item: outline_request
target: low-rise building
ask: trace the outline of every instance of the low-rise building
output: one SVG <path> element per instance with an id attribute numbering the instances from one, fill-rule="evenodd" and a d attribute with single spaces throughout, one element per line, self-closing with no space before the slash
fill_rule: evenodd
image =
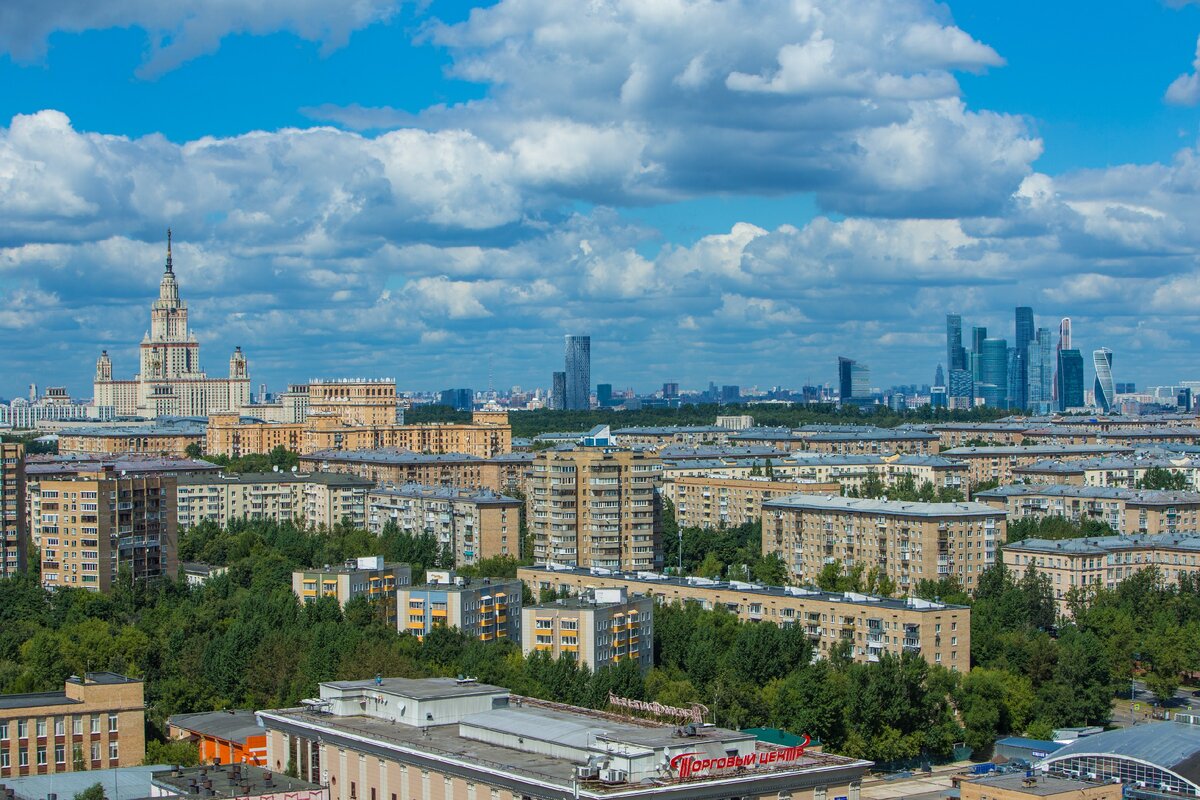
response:
<path id="1" fill-rule="evenodd" d="M 494 468 L 491 462 L 479 457 L 462 453 L 440 454 L 426 454 L 388 448 L 353 451 L 321 451 L 300 457 L 300 469 L 306 471 L 326 471 L 357 475 L 371 481 L 375 485 L 391 484 L 395 485 L 414 484 L 471 488 L 488 488 L 500 493 L 501 471 Z"/>
<path id="2" fill-rule="evenodd" d="M 153 772 L 149 798 L 208 798 L 212 800 L 330 800 L 330 791 L 328 787 L 295 778 L 286 774 L 263 769 L 250 763 L 227 763 L 223 761 L 210 766 L 204 765 L 188 768 L 177 767 Z"/>
<path id="3" fill-rule="evenodd" d="M 624 587 L 599 588 L 577 596 L 563 598 L 522 609 L 522 651 L 527 655 L 536 652 L 545 652 L 553 658 L 567 657 L 593 670 L 631 659 L 645 671 L 653 664 L 653 599 L 648 595 L 634 596 Z"/>
<path id="4" fill-rule="evenodd" d="M 636 446 L 657 447 L 668 445 L 725 445 L 732 431 L 727 427 L 716 425 L 699 425 L 697 426 L 646 426 L 622 428 L 611 432 L 620 447 L 632 447 Z"/>
<path id="5" fill-rule="evenodd" d="M 143 682 L 108 672 L 89 672 L 82 677 L 72 676 L 66 680 L 63 691 L 0 695 L 0 778 L 133 766 L 141 763 L 145 755 Z"/>
<path id="6" fill-rule="evenodd" d="M 914 592 L 919 581 L 953 578 L 968 591 L 974 590 L 979 575 L 995 562 L 997 546 L 1005 541 L 1005 512 L 981 503 L 933 503 L 864 499 L 844 497 L 795 495 L 763 503 L 763 553 L 780 555 L 797 583 L 814 584 L 825 566 L 837 562 L 846 570 L 860 565 L 890 579 L 904 595 Z"/>
<path id="7" fill-rule="evenodd" d="M 1200 573 L 1200 534 L 1148 535 L 1091 537 L 1061 540 L 1027 539 L 1003 547 L 1003 561 L 1015 579 L 1020 580 L 1031 568 L 1047 576 L 1054 591 L 1059 613 L 1069 615 L 1068 599 L 1072 589 L 1092 591 L 1098 588 L 1112 589 L 1141 570 L 1155 567 L 1166 583 L 1173 584 L 1186 575 Z"/>
<path id="8" fill-rule="evenodd" d="M 102 472 L 44 479 L 40 483 L 41 573 L 43 585 L 49 588 L 65 586 L 103 592 L 108 590 L 124 569 L 131 580 L 139 581 L 176 576 L 178 567 L 177 549 L 176 478 L 159 476 L 120 476 Z"/>
<path id="9" fill-rule="evenodd" d="M 1025 771 L 983 777 L 960 783 L 960 800 L 1123 800 L 1122 786 L 1118 783 L 1080 780 L 1081 779 Z"/>
<path id="10" fill-rule="evenodd" d="M 389 523 L 393 523 L 403 532 L 410 535 L 430 534 L 436 537 L 440 547 L 453 551 L 456 566 L 475 564 L 481 559 L 502 556 L 518 557 L 520 553 L 520 501 L 485 489 L 460 489 L 452 487 L 435 487 L 410 484 L 373 489 L 368 495 L 366 529 L 379 535 Z"/>
<path id="11" fill-rule="evenodd" d="M 216 711 L 174 715 L 167 718 L 167 734 L 170 739 L 188 741 L 196 744 L 200 763 L 226 765 L 239 764 L 266 765 L 266 738 L 264 730 L 259 727 L 253 711 L 237 710 Z"/>
<path id="12" fill-rule="evenodd" d="M 608 588 L 621 588 L 632 594 L 646 594 L 659 603 L 697 603 L 706 609 L 725 608 L 746 621 L 757 622 L 769 621 L 782 627 L 802 625 L 818 654 L 826 654 L 842 642 L 850 642 L 850 657 L 859 662 L 878 661 L 883 653 L 917 653 L 928 662 L 963 671 L 969 670 L 970 634 L 970 608 L 914 598 L 892 599 L 856 593 L 835 593 L 791 586 L 770 586 L 736 581 L 725 582 L 693 577 L 672 577 L 654 573 L 579 569 L 554 565 L 537 565 L 518 569 L 518 576 L 535 592 L 545 589 L 577 595 Z"/>
<path id="13" fill-rule="evenodd" d="M 397 597 L 400 590 L 411 585 L 412 579 L 411 567 L 407 564 L 385 564 L 382 556 L 369 556 L 350 560 L 341 565 L 299 570 L 292 573 L 292 585 L 294 593 L 305 603 L 321 597 L 334 597 L 342 608 L 357 597 L 363 597 L 381 607 L 389 624 L 396 624 Z"/>
<path id="14" fill-rule="evenodd" d="M 850 454 L 868 453 L 872 454 L 897 453 L 931 455 L 939 453 L 940 440 L 937 434 L 917 430 L 896 428 L 898 429 L 873 429 L 843 432 L 820 433 L 807 436 L 804 445 L 806 450 L 825 453 Z"/>
<path id="15" fill-rule="evenodd" d="M 1164 796 L 1200 796 L 1200 772 L 1196 769 L 1200 760 L 1200 726 L 1176 722 L 1162 722 L 1136 725 L 1077 738 L 1049 755 L 1039 763 L 1040 769 L 1052 775 L 1124 784 L 1127 796 L 1133 798 L 1155 798 Z"/>
<path id="16" fill-rule="evenodd" d="M 1017 484 L 983 491 L 974 495 L 977 501 L 1006 512 L 1010 521 L 1061 517 L 1072 522 L 1091 520 L 1107 523 L 1116 533 L 1157 535 L 1200 530 L 1200 493 L 1163 490 L 1135 490 L 1059 484 L 1047 485 Z"/>
<path id="17" fill-rule="evenodd" d="M 356 527 L 364 527 L 367 492 L 374 486 L 370 481 L 351 475 L 332 473 L 271 472 L 267 473 L 218 473 L 181 474 L 178 478 L 178 524 L 186 529 L 207 520 L 225 528 L 233 520 L 244 519 L 290 522 L 329 527 L 344 520 Z"/>
<path id="18" fill-rule="evenodd" d="M 149 423 L 121 423 L 109 425 L 84 425 L 63 428 L 58 435 L 58 453 L 64 455 L 108 455 L 136 453 L 182 457 L 187 455 L 189 446 L 194 445 L 203 448 L 206 434 L 206 422 L 205 418 L 179 417 L 160 417 Z"/>
<path id="19" fill-rule="evenodd" d="M 24 445 L 19 443 L 0 443 L 0 577 L 10 577 L 24 570 L 27 565 L 29 539 L 26 515 L 26 482 L 24 458 Z"/>
<path id="20" fill-rule="evenodd" d="M 435 627 L 441 626 L 459 629 L 471 637 L 484 641 L 506 639 L 516 642 L 521 641 L 522 585 L 520 581 L 489 578 L 465 578 L 447 570 L 431 570 L 426 573 L 426 585 L 397 587 L 396 600 L 398 630 L 423 638 Z"/>
<path id="21" fill-rule="evenodd" d="M 1015 481 L 1014 469 L 1048 459 L 1069 460 L 1104 456 L 1133 454 L 1132 448 L 1122 444 L 1038 444 L 1036 445 L 980 447 L 960 447 L 942 451 L 941 456 L 968 464 L 968 480 L 971 486 L 993 481 L 1002 485 Z"/>
<path id="22" fill-rule="evenodd" d="M 299 765 L 299 775 L 327 784 L 334 800 L 435 797 L 439 800 L 517 800 L 536 797 L 545 800 L 598 800 L 602 798 L 638 798 L 642 800 L 706 800 L 735 797 L 860 800 L 861 781 L 870 762 L 807 750 L 805 746 L 780 747 L 757 741 L 753 735 L 706 725 L 686 725 L 694 711 L 659 706 L 659 711 L 684 714 L 669 724 L 512 695 L 506 688 L 480 684 L 473 679 L 382 679 L 323 683 L 307 708 L 258 712 L 268 733 L 268 758 L 276 770 L 289 763 Z"/>
<path id="23" fill-rule="evenodd" d="M 229 569 L 224 566 L 216 566 L 199 562 L 180 562 L 180 575 L 189 586 L 202 586 L 210 580 L 226 573 Z"/>
<path id="24" fill-rule="evenodd" d="M 1025 438 L 1025 433 L 1031 426 L 1026 423 L 1015 423 L 998 422 L 994 423 L 943 423 L 930 426 L 929 430 L 939 436 L 940 446 L 942 450 L 982 443 L 997 446 L 1006 446 L 1021 445 Z"/>
<path id="25" fill-rule="evenodd" d="M 1049 483 L 1131 489 L 1137 489 L 1151 469 L 1163 470 L 1183 477 L 1189 489 L 1194 490 L 1200 485 L 1200 459 L 1190 456 L 1148 455 L 1140 452 L 1135 456 L 1104 457 L 1066 461 L 1052 460 L 1040 461 L 1028 466 L 1015 468 L 1013 472 L 1015 478 L 1026 483 L 1043 484 Z"/>
<path id="26" fill-rule="evenodd" d="M 752 476 L 737 478 L 712 473 L 704 475 L 682 476 L 664 483 L 662 489 L 663 496 L 674 504 L 677 524 L 682 527 L 722 528 L 738 526 L 761 519 L 763 501 L 798 493 L 815 494 L 841 494 L 841 485 L 833 482 L 823 483 Z"/>

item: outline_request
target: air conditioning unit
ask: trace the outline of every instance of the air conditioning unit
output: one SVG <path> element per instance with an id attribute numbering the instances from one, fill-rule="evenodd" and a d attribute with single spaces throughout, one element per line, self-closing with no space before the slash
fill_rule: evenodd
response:
<path id="1" fill-rule="evenodd" d="M 596 779 L 600 772 L 599 768 L 593 765 L 579 765 L 575 767 L 575 777 L 580 780 Z"/>
<path id="2" fill-rule="evenodd" d="M 600 770 L 600 780 L 605 783 L 622 783 L 626 782 L 628 778 L 628 773 L 624 770 L 608 768 Z"/>

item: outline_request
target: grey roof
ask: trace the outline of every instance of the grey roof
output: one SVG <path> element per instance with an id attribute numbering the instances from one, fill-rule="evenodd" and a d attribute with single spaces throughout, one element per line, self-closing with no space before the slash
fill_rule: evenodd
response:
<path id="1" fill-rule="evenodd" d="M 142 424 L 111 426 L 98 425 L 90 426 L 67 427 L 59 431 L 60 437 L 73 435 L 111 437 L 134 436 L 204 436 L 207 429 L 207 418 L 160 418 L 152 422 Z"/>
<path id="2" fill-rule="evenodd" d="M 372 497 L 383 496 L 461 501 L 469 502 L 479 505 L 520 505 L 520 501 L 514 498 L 498 494 L 489 489 L 461 488 L 408 483 L 397 486 L 391 485 L 375 489 L 370 493 Z"/>
<path id="3" fill-rule="evenodd" d="M 847 454 L 836 454 L 809 452 L 789 453 L 781 463 L 824 465 L 872 465 L 895 464 L 950 469 L 968 469 L 967 464 L 939 455 L 903 454 L 892 454 L 886 455 L 875 453 Z"/>
<path id="4" fill-rule="evenodd" d="M 1028 539 L 1005 545 L 1003 550 L 1008 551 L 1040 553 L 1063 553 L 1079 555 L 1098 555 L 1127 550 L 1160 549 L 1186 551 L 1195 553 L 1200 552 L 1200 534 L 1192 532 L 1184 533 L 1152 535 L 1140 534 L 1123 536 L 1123 535 L 1056 540 L 1038 539 Z"/>
<path id="5" fill-rule="evenodd" d="M 25 469 L 27 477 L 32 478 L 36 476 L 72 474 L 84 471 L 102 471 L 107 470 L 132 474 L 157 473 L 215 472 L 222 469 L 219 465 L 199 459 L 165 457 L 147 454 L 125 454 L 121 455 L 77 455 L 34 457 L 27 459 Z"/>
<path id="6" fill-rule="evenodd" d="M 484 462 L 480 457 L 463 453 L 429 454 L 395 448 L 379 448 L 381 449 L 348 451 L 338 450 L 322 450 L 300 457 L 304 461 L 323 461 L 396 464 L 446 463 Z"/>
<path id="7" fill-rule="evenodd" d="M 152 790 L 151 785 L 153 772 L 171 769 L 169 765 L 154 765 L 150 766 L 137 766 L 100 770 L 91 770 L 21 777 L 6 777 L 3 781 L 4 785 L 13 789 L 20 800 L 40 800 L 53 793 L 66 800 L 99 782 L 104 787 L 106 796 L 112 800 L 122 800 L 126 798 L 143 798 L 151 796 Z"/>
<path id="8" fill-rule="evenodd" d="M 81 702 L 67 697 L 64 691 L 57 692 L 28 693 L 0 695 L 0 709 L 12 709 L 59 705 L 72 705 Z"/>
<path id="9" fill-rule="evenodd" d="M 268 771 L 257 766 L 246 764 L 236 764 L 220 767 L 201 766 L 182 769 L 177 772 L 171 767 L 158 770 L 153 775 L 153 783 L 158 787 L 166 788 L 184 797 L 188 797 L 192 781 L 209 783 L 213 797 L 230 799 L 282 794 L 286 797 L 321 788 L 316 785 L 277 771 L 272 772 L 269 783 L 266 778 Z M 123 800 L 113 796 L 110 800 Z"/>
<path id="10" fill-rule="evenodd" d="M 171 727 L 184 729 L 191 732 L 235 742 L 245 743 L 248 737 L 260 735 L 266 732 L 258 725 L 257 719 L 253 711 L 239 710 L 230 710 L 173 715 L 166 720 Z"/>
<path id="11" fill-rule="evenodd" d="M 621 572 L 602 569 L 590 569 L 554 564 L 537 564 L 520 569 L 584 576 L 593 575 L 599 578 L 620 580 L 643 587 L 649 593 L 662 586 L 686 587 L 695 589 L 731 591 L 760 596 L 809 598 L 820 601 L 835 602 L 885 609 L 903 609 L 923 611 L 942 611 L 948 609 L 960 609 L 966 607 L 914 598 L 891 598 L 850 592 L 846 593 L 828 592 L 814 587 L 774 586 L 734 581 L 728 582 L 702 578 L 672 576 L 650 572 Z"/>
<path id="12" fill-rule="evenodd" d="M 1056 761 L 1086 754 L 1100 754 L 1113 757 L 1136 759 L 1153 764 L 1161 769 L 1174 773 L 1200 789 L 1200 727 L 1174 722 L 1158 722 L 1114 730 L 1079 738 L 1053 753 L 1040 763 L 1052 765 Z"/>
<path id="13" fill-rule="evenodd" d="M 772 508 L 797 508 L 818 511 L 846 511 L 895 516 L 916 516 L 937 518 L 946 517 L 981 516 L 990 517 L 1003 516 L 1005 512 L 983 503 L 970 502 L 950 503 L 937 503 L 844 497 L 833 495 L 794 494 L 764 502 L 763 509 Z"/>
<path id="14" fill-rule="evenodd" d="M 1195 492 L 1168 490 L 1133 490 L 1116 487 L 1082 486 L 1066 484 L 1012 484 L 977 492 L 974 497 L 989 497 L 1000 498 L 1030 496 L 1043 496 L 1088 499 L 1110 499 L 1149 505 L 1200 504 L 1200 492 Z"/>
<path id="15" fill-rule="evenodd" d="M 460 682 L 453 678 L 384 678 L 378 682 L 372 679 L 326 682 L 322 684 L 339 690 L 350 689 L 379 689 L 388 693 L 418 700 L 426 700 L 500 693 L 507 694 L 508 690 L 502 687 L 476 682 Z"/>
<path id="16" fill-rule="evenodd" d="M 670 445 L 661 448 L 656 452 L 660 458 L 677 460 L 694 459 L 707 459 L 733 457 L 767 457 L 778 458 L 787 455 L 772 447 L 766 446 L 678 445 Z"/>
<path id="17" fill-rule="evenodd" d="M 205 473 L 179 475 L 176 482 L 181 486 L 200 485 L 271 483 L 312 483 L 333 486 L 357 486 L 366 487 L 373 486 L 374 482 L 352 474 L 327 472 L 297 472 L 282 471 L 274 472 L 223 473 L 216 475 Z"/>
<path id="18" fill-rule="evenodd" d="M 929 441 L 936 441 L 940 439 L 937 434 L 914 430 L 882 429 L 871 429 L 873 430 L 821 433 L 806 437 L 809 442 L 871 441 L 876 440 L 886 441 L 890 440 L 913 439 Z"/>
<path id="19" fill-rule="evenodd" d="M 1131 453 L 1134 449 L 1126 445 L 1114 444 L 1040 444 L 1038 445 L 1016 445 L 959 447 L 941 451 L 941 455 L 951 457 L 1002 455 L 1046 455 L 1090 453 Z"/>
<path id="20" fill-rule="evenodd" d="M 622 428 L 612 431 L 613 435 L 644 435 L 671 436 L 676 434 L 695 433 L 730 433 L 730 429 L 713 425 L 700 425 L 696 426 L 635 426 Z"/>
<path id="21" fill-rule="evenodd" d="M 1051 775 L 1036 775 L 1033 782 L 1022 772 L 986 776 L 969 781 L 974 784 L 1019 792 L 1020 794 L 1036 796 L 1046 796 L 1072 792 L 1079 792 L 1097 787 L 1098 783 Z"/>

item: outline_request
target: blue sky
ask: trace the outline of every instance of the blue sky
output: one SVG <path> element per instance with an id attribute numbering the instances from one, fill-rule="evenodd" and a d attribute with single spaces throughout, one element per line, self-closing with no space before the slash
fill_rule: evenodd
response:
<path id="1" fill-rule="evenodd" d="M 562 333 L 592 333 L 595 380 L 648 389 L 666 380 L 767 386 L 831 380 L 839 353 L 867 361 L 876 384 L 929 381 L 944 352 L 943 315 L 949 310 L 1011 337 L 1013 305 L 1032 305 L 1047 328 L 1069 314 L 1082 348 L 1111 347 L 1116 378 L 1150 385 L 1198 378 L 1197 194 L 1200 190 L 1196 4 L 921 2 L 618 0 L 596 3 L 508 0 L 471 12 L 461 3 L 336 2 L 155 4 L 145 0 L 44 5 L 21 0 L 0 11 L 0 335 L 0 394 L 22 394 L 26 383 L 62 384 L 87 397 L 96 353 L 107 347 L 119 375 L 131 374 L 161 268 L 163 230 L 177 231 L 176 265 L 209 373 L 220 373 L 235 344 L 248 351 L 252 378 L 274 387 L 315 376 L 394 375 L 404 388 L 484 387 L 490 361 L 497 386 L 544 386 L 560 362 Z"/>

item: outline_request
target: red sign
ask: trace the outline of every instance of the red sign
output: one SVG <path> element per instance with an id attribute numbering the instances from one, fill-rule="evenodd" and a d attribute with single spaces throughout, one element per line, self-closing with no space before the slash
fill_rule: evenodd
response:
<path id="1" fill-rule="evenodd" d="M 795 761 L 802 757 L 811 740 L 810 736 L 805 734 L 802 744 L 790 747 L 759 751 L 742 755 L 707 758 L 701 753 L 695 752 L 678 754 L 671 759 L 670 766 L 680 779 L 685 779 L 737 768 L 761 768 Z"/>

